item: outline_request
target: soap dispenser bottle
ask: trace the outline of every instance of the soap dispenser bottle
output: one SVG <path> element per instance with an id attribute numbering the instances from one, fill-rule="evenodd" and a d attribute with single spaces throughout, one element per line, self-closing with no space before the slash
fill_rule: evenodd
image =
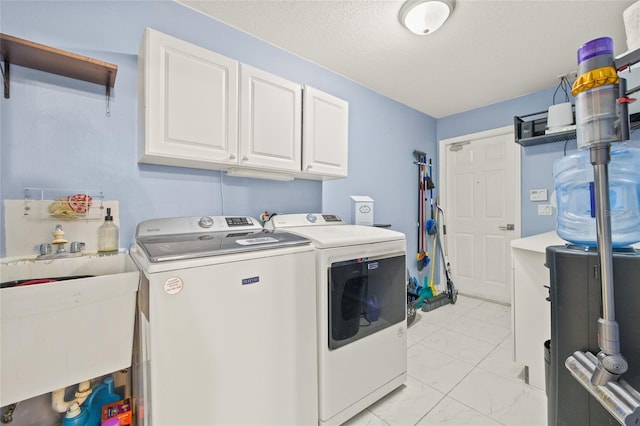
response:
<path id="1" fill-rule="evenodd" d="M 111 208 L 106 208 L 107 211 L 104 223 L 98 228 L 98 252 L 114 252 L 119 250 L 119 229 L 113 222 L 113 218 L 111 215 Z"/>

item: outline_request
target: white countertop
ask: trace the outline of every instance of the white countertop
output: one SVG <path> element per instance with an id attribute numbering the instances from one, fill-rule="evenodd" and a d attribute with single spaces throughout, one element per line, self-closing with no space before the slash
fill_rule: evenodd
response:
<path id="1" fill-rule="evenodd" d="M 518 249 L 542 253 L 545 253 L 547 246 L 570 244 L 569 242 L 562 239 L 558 236 L 555 230 L 527 237 L 510 241 L 512 249 Z M 640 243 L 631 245 L 636 249 L 640 249 Z"/>
<path id="2" fill-rule="evenodd" d="M 511 247 L 515 249 L 519 249 L 543 253 L 545 252 L 547 246 L 562 245 L 569 243 L 568 242 L 560 238 L 555 231 L 556 230 L 511 241 Z"/>

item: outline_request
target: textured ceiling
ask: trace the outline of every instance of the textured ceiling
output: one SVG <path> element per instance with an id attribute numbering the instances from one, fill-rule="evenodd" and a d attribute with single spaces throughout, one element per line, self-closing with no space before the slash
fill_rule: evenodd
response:
<path id="1" fill-rule="evenodd" d="M 574 0 L 457 0 L 453 14 L 440 30 L 430 35 L 416 37 L 398 23 L 398 14 L 403 1 L 340 0 L 178 0 L 183 3 L 216 19 L 322 66 L 387 96 L 436 118 L 447 116 L 555 86 L 559 83 L 560 76 L 577 70 L 576 51 L 584 42 L 603 36 L 613 37 L 616 55 L 627 51 L 623 12 L 633 1 L 611 0 L 578 1 Z"/>

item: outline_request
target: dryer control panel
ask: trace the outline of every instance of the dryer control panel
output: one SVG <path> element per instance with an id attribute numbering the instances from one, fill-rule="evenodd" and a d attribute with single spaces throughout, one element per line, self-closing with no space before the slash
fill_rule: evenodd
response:
<path id="1" fill-rule="evenodd" d="M 265 229 L 271 229 L 286 228 L 302 226 L 316 226 L 337 225 L 346 224 L 338 215 L 309 213 L 307 214 L 280 214 L 272 216 L 264 225 Z"/>

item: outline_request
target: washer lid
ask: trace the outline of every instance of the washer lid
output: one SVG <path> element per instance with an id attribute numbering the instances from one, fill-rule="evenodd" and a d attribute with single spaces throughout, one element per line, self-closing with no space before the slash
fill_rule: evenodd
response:
<path id="1" fill-rule="evenodd" d="M 309 240 L 301 236 L 281 231 L 272 231 L 263 230 L 255 232 L 250 231 L 242 232 L 220 232 L 183 234 L 137 238 L 137 242 L 152 263 L 221 255 L 232 253 L 270 249 L 279 247 L 309 244 Z"/>
<path id="2" fill-rule="evenodd" d="M 309 240 L 301 236 L 282 231 L 272 231 L 264 230 L 255 219 L 247 217 L 211 217 L 207 216 L 202 218 L 194 217 L 184 217 L 148 220 L 138 225 L 136 238 L 136 242 L 152 263 L 213 256 L 241 252 L 270 249 L 279 247 L 309 244 Z"/>

